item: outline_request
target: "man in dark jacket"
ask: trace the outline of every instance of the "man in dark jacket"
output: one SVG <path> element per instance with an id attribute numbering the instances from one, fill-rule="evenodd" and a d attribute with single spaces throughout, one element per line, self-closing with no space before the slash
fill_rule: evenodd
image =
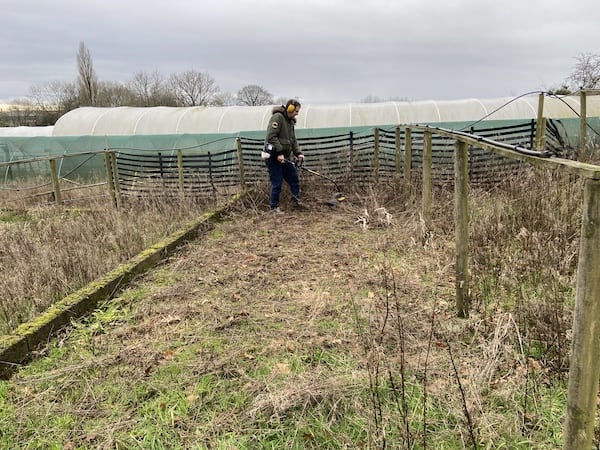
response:
<path id="1" fill-rule="evenodd" d="M 270 155 L 265 161 L 268 169 L 271 186 L 270 197 L 270 206 L 272 213 L 280 214 L 279 201 L 283 181 L 287 182 L 290 188 L 292 199 L 296 206 L 302 206 L 300 199 L 300 188 L 297 170 L 295 165 L 290 159 L 292 154 L 301 162 L 305 158 L 299 148 L 295 134 L 296 116 L 300 113 L 301 105 L 296 99 L 289 99 L 285 105 L 273 107 L 273 113 L 268 125 L 266 139 L 266 149 Z"/>

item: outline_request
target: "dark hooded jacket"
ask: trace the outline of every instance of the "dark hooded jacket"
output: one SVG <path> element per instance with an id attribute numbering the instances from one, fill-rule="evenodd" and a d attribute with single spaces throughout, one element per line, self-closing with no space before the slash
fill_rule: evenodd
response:
<path id="1" fill-rule="evenodd" d="M 275 150 L 270 158 L 276 159 L 278 155 L 283 154 L 287 160 L 293 154 L 298 156 L 301 152 L 299 148 L 295 134 L 295 118 L 289 118 L 285 110 L 285 106 L 275 106 L 272 111 L 273 114 L 269 122 L 267 130 L 266 142 L 273 145 Z"/>

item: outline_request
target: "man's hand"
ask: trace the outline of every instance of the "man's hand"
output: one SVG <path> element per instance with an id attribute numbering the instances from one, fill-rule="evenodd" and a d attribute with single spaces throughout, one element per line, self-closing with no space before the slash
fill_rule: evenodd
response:
<path id="1" fill-rule="evenodd" d="M 294 155 L 293 163 L 297 168 L 302 167 L 304 160 L 304 156 L 301 154 L 297 154 L 299 155 Z"/>
<path id="2" fill-rule="evenodd" d="M 281 154 L 277 156 L 277 160 L 278 162 L 283 164 L 285 162 L 285 158 L 283 154 Z"/>

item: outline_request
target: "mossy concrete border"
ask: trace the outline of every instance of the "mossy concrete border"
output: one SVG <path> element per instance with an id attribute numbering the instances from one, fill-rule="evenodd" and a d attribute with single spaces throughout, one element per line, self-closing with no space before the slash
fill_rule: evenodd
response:
<path id="1" fill-rule="evenodd" d="M 69 295 L 53 305 L 38 317 L 17 327 L 13 332 L 7 335 L 0 336 L 0 378 L 6 379 L 13 373 L 16 368 L 30 360 L 32 352 L 43 342 L 47 341 L 51 336 L 75 318 L 81 317 L 95 309 L 99 303 L 112 298 L 128 284 L 134 277 L 147 271 L 186 243 L 198 237 L 202 231 L 206 231 L 212 227 L 215 222 L 219 220 L 234 203 L 242 199 L 248 192 L 243 192 L 234 196 L 228 203 L 221 207 L 203 214 L 200 218 L 189 223 L 173 234 L 145 250 L 110 272 L 79 290 Z"/>

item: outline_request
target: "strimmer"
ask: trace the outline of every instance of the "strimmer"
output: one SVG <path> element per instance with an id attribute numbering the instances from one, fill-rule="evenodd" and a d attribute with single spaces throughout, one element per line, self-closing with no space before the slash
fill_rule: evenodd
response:
<path id="1" fill-rule="evenodd" d="M 346 200 L 345 196 L 340 192 L 340 188 L 334 180 L 316 171 L 307 168 L 303 166 L 303 160 L 295 160 L 294 165 L 299 168 L 312 174 L 332 182 L 338 192 L 333 193 L 329 200 L 324 203 L 330 206 L 336 206 L 340 203 Z"/>

